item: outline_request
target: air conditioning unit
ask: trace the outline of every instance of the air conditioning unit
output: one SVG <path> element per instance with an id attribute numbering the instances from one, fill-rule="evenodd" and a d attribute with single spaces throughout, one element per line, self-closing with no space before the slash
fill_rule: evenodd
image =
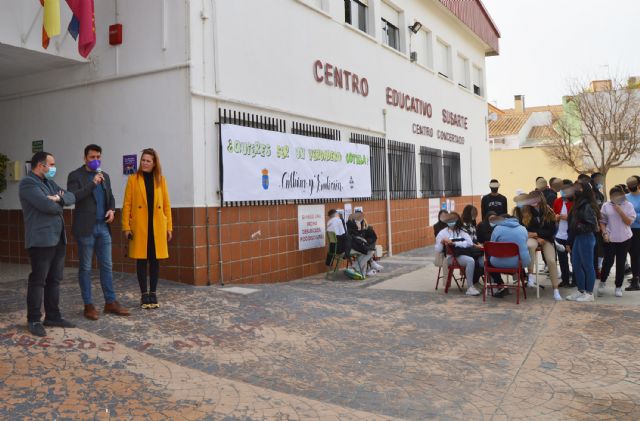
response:
<path id="1" fill-rule="evenodd" d="M 416 62 L 417 60 L 417 52 L 411 52 L 410 55 L 410 61 L 412 62 Z"/>

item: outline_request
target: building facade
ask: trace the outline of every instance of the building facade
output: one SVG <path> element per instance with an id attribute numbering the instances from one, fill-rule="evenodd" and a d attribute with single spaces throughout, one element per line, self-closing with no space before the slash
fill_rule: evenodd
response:
<path id="1" fill-rule="evenodd" d="M 39 5 L 11 0 L 0 18 L 0 150 L 16 163 L 10 168 L 22 168 L 39 142 L 57 157 L 59 183 L 64 184 L 68 173 L 82 164 L 82 149 L 88 142 L 103 145 L 103 168 L 111 174 L 117 203 L 121 204 L 127 177 L 123 161 L 147 146 L 158 150 L 170 189 L 175 225 L 169 260 L 162 267 L 162 277 L 196 285 L 285 281 L 323 271 L 326 247 L 298 250 L 298 206 L 313 203 L 329 208 L 362 207 L 386 252 L 397 253 L 433 243 L 428 206 L 438 208 L 443 197 L 457 209 L 480 200 L 491 174 L 486 115 L 485 57 L 498 54 L 499 33 L 480 1 L 378 0 L 167 1 L 141 0 L 134 2 L 111 0 L 95 2 L 97 45 L 87 61 L 76 53 L 74 40 L 64 34 L 54 39 L 46 52 L 40 45 Z M 370 146 L 372 197 L 358 198 L 230 202 L 224 201 L 220 128 L 223 123 Z M 26 262 L 16 181 L 11 181 L 0 202 L 0 260 Z M 133 271 L 135 263 L 124 257 L 126 246 L 117 221 L 114 227 L 114 270 Z M 123 43 L 115 46 L 108 43 L 108 25 L 122 23 Z M 78 263 L 73 243 L 68 248 L 68 264 Z M 62 28 L 71 17 L 62 7 Z"/>

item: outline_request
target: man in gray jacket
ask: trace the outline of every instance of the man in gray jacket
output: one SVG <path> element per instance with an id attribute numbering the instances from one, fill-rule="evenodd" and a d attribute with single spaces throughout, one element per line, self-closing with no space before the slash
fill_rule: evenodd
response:
<path id="1" fill-rule="evenodd" d="M 53 180 L 56 170 L 54 156 L 46 152 L 36 152 L 31 161 L 31 172 L 20 182 L 19 193 L 23 213 L 25 229 L 25 246 L 28 251 L 32 270 L 28 280 L 27 302 L 28 312 L 28 329 L 34 335 L 43 337 L 47 334 L 43 326 L 71 328 L 76 326 L 63 319 L 59 307 L 59 286 L 63 273 L 67 239 L 64 228 L 63 206 L 75 204 L 75 196 L 59 187 Z M 44 324 L 41 320 L 41 307 L 44 299 L 45 311 Z"/>
<path id="2" fill-rule="evenodd" d="M 112 191 L 110 178 L 101 168 L 101 156 L 102 150 L 99 145 L 92 144 L 85 146 L 84 153 L 85 164 L 68 175 L 67 189 L 76 196 L 76 204 L 73 214 L 72 231 L 78 245 L 79 265 L 79 283 L 84 304 L 84 316 L 90 320 L 97 320 L 99 316 L 92 299 L 91 273 L 93 256 L 95 251 L 100 271 L 100 280 L 105 302 L 104 312 L 128 317 L 129 312 L 116 301 L 116 297 L 113 287 L 112 264 L 112 244 L 111 233 L 109 225 L 113 222 L 115 213 L 115 201 Z"/>

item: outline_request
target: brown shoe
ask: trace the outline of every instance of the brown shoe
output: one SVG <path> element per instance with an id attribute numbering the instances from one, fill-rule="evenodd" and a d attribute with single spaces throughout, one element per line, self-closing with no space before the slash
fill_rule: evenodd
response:
<path id="1" fill-rule="evenodd" d="M 128 310 L 120 305 L 117 301 L 113 301 L 115 302 L 105 304 L 104 311 L 104 313 L 109 313 L 121 316 L 129 316 L 130 314 Z"/>
<path id="2" fill-rule="evenodd" d="M 89 304 L 84 306 L 84 317 L 90 320 L 94 320 L 94 321 L 99 319 L 98 313 L 94 305 L 93 304 Z"/>

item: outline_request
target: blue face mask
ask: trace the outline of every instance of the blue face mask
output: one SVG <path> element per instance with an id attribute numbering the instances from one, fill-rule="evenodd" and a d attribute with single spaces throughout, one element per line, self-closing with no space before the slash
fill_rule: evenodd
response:
<path id="1" fill-rule="evenodd" d="M 448 222 L 447 224 L 449 228 L 453 228 L 455 227 L 457 222 Z"/>
<path id="2" fill-rule="evenodd" d="M 497 224 L 492 222 L 489 223 L 490 227 L 494 228 L 495 227 L 496 227 Z"/>
<path id="3" fill-rule="evenodd" d="M 603 188 L 603 184 L 599 183 L 597 185 L 596 183 L 596 187 L 599 191 L 600 190 Z"/>
<path id="4" fill-rule="evenodd" d="M 524 203 L 516 203 L 517 208 L 522 209 L 525 205 Z"/>
<path id="5" fill-rule="evenodd" d="M 45 177 L 49 179 L 53 179 L 55 177 L 56 173 L 56 167 L 54 166 L 50 166 L 48 171 L 45 175 Z"/>

